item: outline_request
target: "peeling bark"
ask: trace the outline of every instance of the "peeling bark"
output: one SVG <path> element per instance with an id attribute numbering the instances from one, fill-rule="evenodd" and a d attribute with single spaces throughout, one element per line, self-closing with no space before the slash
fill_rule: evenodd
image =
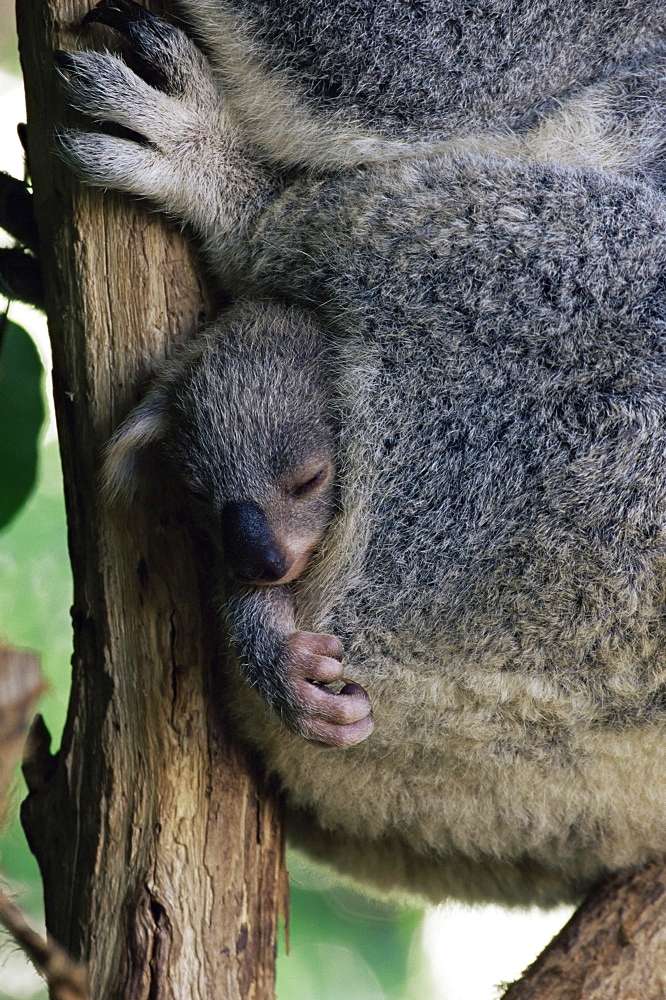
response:
<path id="1" fill-rule="evenodd" d="M 89 966 L 91 995 L 101 999 L 263 1000 L 272 996 L 278 913 L 285 895 L 281 809 L 277 796 L 266 788 L 253 761 L 235 743 L 221 720 L 224 692 L 209 573 L 192 548 L 179 495 L 167 485 L 148 502 L 112 512 L 98 503 L 97 476 L 102 445 L 135 402 L 154 363 L 191 335 L 204 313 L 204 299 L 187 242 L 153 213 L 119 196 L 82 189 L 54 156 L 51 140 L 54 127 L 71 120 L 58 86 L 51 52 L 79 45 L 76 28 L 87 6 L 74 0 L 18 0 L 18 27 L 28 106 L 28 146 L 54 361 L 54 387 L 63 465 L 74 588 L 73 686 L 62 747 L 54 760 L 45 744 L 32 758 L 44 764 L 29 775 L 30 791 L 21 816 L 44 877 L 47 926 L 60 943 Z"/>

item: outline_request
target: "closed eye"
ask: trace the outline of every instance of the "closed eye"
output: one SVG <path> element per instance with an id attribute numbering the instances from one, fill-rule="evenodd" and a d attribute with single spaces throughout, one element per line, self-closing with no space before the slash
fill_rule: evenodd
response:
<path id="1" fill-rule="evenodd" d="M 188 501 L 189 505 L 196 517 L 206 519 L 211 518 L 215 512 L 215 508 L 213 503 L 209 494 L 202 489 L 194 488 L 190 486 L 187 491 L 188 493 Z"/>
<path id="2" fill-rule="evenodd" d="M 323 467 L 307 480 L 294 487 L 291 491 L 292 497 L 303 497 L 314 491 L 319 485 L 323 483 L 326 478 L 328 469 Z"/>

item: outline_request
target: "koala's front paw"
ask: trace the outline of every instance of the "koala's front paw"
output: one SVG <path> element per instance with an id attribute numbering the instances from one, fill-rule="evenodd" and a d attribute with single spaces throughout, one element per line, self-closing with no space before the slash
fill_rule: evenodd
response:
<path id="1" fill-rule="evenodd" d="M 285 664 L 286 680 L 292 701 L 297 705 L 293 727 L 306 739 L 326 746 L 348 748 L 364 740 L 372 733 L 374 726 L 369 698 L 364 689 L 357 684 L 344 680 L 342 662 L 343 648 L 341 642 L 332 635 L 302 632 L 295 632 L 286 639 Z M 336 694 L 326 686 L 341 681 L 344 687 Z"/>
<path id="2" fill-rule="evenodd" d="M 191 211 L 215 156 L 209 145 L 222 133 L 220 98 L 204 56 L 183 32 L 129 0 L 103 0 L 87 16 L 84 23 L 96 20 L 117 30 L 126 38 L 136 73 L 120 58 L 108 52 L 56 53 L 56 60 L 73 106 L 84 114 L 112 128 L 107 132 L 64 131 L 56 137 L 62 156 L 82 179 L 95 186 L 110 187 L 150 198 L 171 213 L 190 222 Z"/>

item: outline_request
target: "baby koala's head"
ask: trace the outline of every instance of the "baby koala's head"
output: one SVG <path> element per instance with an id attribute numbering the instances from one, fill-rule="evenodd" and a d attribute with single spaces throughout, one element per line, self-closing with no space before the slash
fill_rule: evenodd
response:
<path id="1" fill-rule="evenodd" d="M 166 365 L 142 402 L 119 428 L 107 448 L 102 474 L 105 495 L 109 501 L 131 497 L 136 492 L 139 455 L 148 448 L 158 448 L 185 485 L 195 512 L 221 551 L 229 574 L 238 581 L 258 585 L 289 583 L 302 572 L 327 527 L 334 509 L 335 435 L 328 353 L 324 336 L 306 313 L 272 302 L 240 303 L 216 319 L 175 361 Z"/>

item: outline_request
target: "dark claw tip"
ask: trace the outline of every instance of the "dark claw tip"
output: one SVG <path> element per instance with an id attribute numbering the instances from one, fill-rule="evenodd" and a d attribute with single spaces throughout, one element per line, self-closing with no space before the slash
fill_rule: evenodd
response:
<path id="1" fill-rule="evenodd" d="M 97 8 L 93 8 L 85 14 L 81 21 L 81 26 L 86 26 L 94 22 L 101 20 L 101 18 Z"/>
<path id="2" fill-rule="evenodd" d="M 131 22 L 141 20 L 154 20 L 153 15 L 139 4 L 129 0 L 99 0 L 98 4 L 85 15 L 81 23 L 85 26 L 95 22 L 101 23 L 126 34 Z"/>

